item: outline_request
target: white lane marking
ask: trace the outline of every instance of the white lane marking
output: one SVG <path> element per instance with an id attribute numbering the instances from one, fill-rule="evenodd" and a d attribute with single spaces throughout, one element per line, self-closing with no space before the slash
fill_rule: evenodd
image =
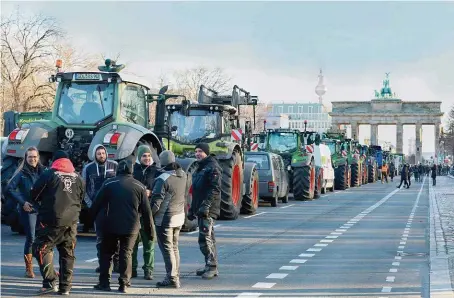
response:
<path id="1" fill-rule="evenodd" d="M 198 228 L 194 231 L 186 233 L 189 235 L 194 234 L 199 232 Z"/>
<path id="2" fill-rule="evenodd" d="M 265 278 L 270 279 L 281 279 L 285 278 L 288 274 L 284 273 L 273 273 L 269 275 Z"/>
<path id="3" fill-rule="evenodd" d="M 391 273 L 395 273 L 399 270 L 396 268 L 392 268 L 388 271 Z"/>
<path id="4" fill-rule="evenodd" d="M 320 240 L 321 243 L 330 243 L 334 241 L 335 240 L 327 240 L 323 239 L 325 240 Z"/>
<path id="5" fill-rule="evenodd" d="M 309 254 L 303 253 L 298 256 L 300 257 L 312 257 L 316 255 L 314 254 Z"/>
<path id="6" fill-rule="evenodd" d="M 344 233 L 340 232 L 332 232 L 329 234 L 334 235 L 341 235 Z"/>
<path id="7" fill-rule="evenodd" d="M 398 249 L 404 249 L 406 247 L 404 246 L 398 246 Z"/>
<path id="8" fill-rule="evenodd" d="M 350 226 L 350 227 L 354 225 L 355 224 L 350 223 L 347 223 L 343 225 L 346 226 Z"/>
<path id="9" fill-rule="evenodd" d="M 392 266 L 400 266 L 400 262 L 392 262 Z"/>
<path id="10" fill-rule="evenodd" d="M 319 252 L 323 249 L 321 248 L 310 248 L 305 251 Z"/>
<path id="11" fill-rule="evenodd" d="M 395 256 L 396 261 L 397 260 L 401 260 L 403 258 L 400 256 Z"/>
<path id="12" fill-rule="evenodd" d="M 405 245 L 406 243 L 406 241 L 402 241 L 398 244 Z"/>
<path id="13" fill-rule="evenodd" d="M 339 232 L 345 232 L 348 230 L 344 229 L 337 229 L 334 231 Z"/>
<path id="14" fill-rule="evenodd" d="M 327 236 L 324 238 L 331 239 L 335 239 L 339 237 L 340 236 Z M 339 234 L 340 234 L 340 233 L 339 232 Z"/>
<path id="15" fill-rule="evenodd" d="M 295 270 L 300 266 L 282 266 L 278 269 L 281 270 Z"/>
<path id="16" fill-rule="evenodd" d="M 268 289 L 273 287 L 273 286 L 277 284 L 275 283 L 270 283 L 262 282 L 258 282 L 251 287 L 256 288 L 264 288 Z"/>
<path id="17" fill-rule="evenodd" d="M 398 254 L 403 254 L 403 251 L 397 251 Z"/>
<path id="18" fill-rule="evenodd" d="M 395 280 L 395 276 L 387 276 L 386 279 L 387 282 L 394 282 Z"/>
<path id="19" fill-rule="evenodd" d="M 289 262 L 292 263 L 303 264 L 307 262 L 307 259 L 294 259 Z"/>
<path id="20" fill-rule="evenodd" d="M 329 245 L 327 244 L 318 243 L 313 246 L 315 247 L 325 247 Z"/>
<path id="21" fill-rule="evenodd" d="M 387 293 L 391 292 L 392 288 L 393 287 L 383 287 L 381 292 L 387 292 Z"/>
<path id="22" fill-rule="evenodd" d="M 95 258 L 87 260 L 84 262 L 91 263 L 89 262 L 94 262 L 98 260 L 98 258 Z"/>
<path id="23" fill-rule="evenodd" d="M 285 206 L 279 208 L 282 209 L 288 208 L 295 205 L 296 204 L 291 204 L 289 205 L 287 205 Z"/>
<path id="24" fill-rule="evenodd" d="M 250 218 L 261 215 L 266 213 L 268 212 L 262 212 L 252 215 L 244 217 L 245 218 Z"/>
<path id="25" fill-rule="evenodd" d="M 346 225 L 342 226 L 341 225 L 340 229 L 345 229 L 345 230 L 350 228 L 350 226 L 344 226 Z"/>
<path id="26" fill-rule="evenodd" d="M 246 297 L 251 298 L 255 297 L 259 297 L 264 294 L 260 293 L 256 293 L 250 292 L 251 293 L 244 292 L 246 293 L 242 293 L 235 297 L 237 298 L 241 298 Z"/>
<path id="27" fill-rule="evenodd" d="M 221 226 L 221 224 L 217 224 L 213 226 L 213 228 L 217 228 L 217 227 Z"/>
<path id="28" fill-rule="evenodd" d="M 403 241 L 407 241 L 409 239 L 406 237 L 402 237 L 401 240 Z"/>

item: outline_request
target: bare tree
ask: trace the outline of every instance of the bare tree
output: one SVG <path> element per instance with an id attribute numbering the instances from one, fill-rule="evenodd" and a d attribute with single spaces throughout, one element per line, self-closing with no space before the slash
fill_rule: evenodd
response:
<path id="1" fill-rule="evenodd" d="M 10 108 L 20 111 L 28 110 L 34 100 L 48 95 L 50 91 L 48 82 L 39 80 L 41 75 L 49 69 L 47 61 L 55 51 L 55 45 L 62 38 L 64 34 L 63 30 L 59 27 L 55 19 L 39 14 L 28 18 L 22 15 L 18 9 L 11 16 L 3 19 L 0 28 L 1 67 L 2 87 L 2 113 L 5 108 Z"/>
<path id="2" fill-rule="evenodd" d="M 230 87 L 231 77 L 226 74 L 223 69 L 218 67 L 211 69 L 201 66 L 188 69 L 182 71 L 178 71 L 174 74 L 176 81 L 176 88 L 180 93 L 180 94 L 184 95 L 189 99 L 196 100 L 198 93 L 200 85 L 204 85 L 209 88 L 213 89 L 219 92 L 229 91 Z"/>

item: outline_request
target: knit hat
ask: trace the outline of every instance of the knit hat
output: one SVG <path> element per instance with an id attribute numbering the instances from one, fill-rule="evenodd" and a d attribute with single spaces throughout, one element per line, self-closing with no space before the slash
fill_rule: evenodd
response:
<path id="1" fill-rule="evenodd" d="M 117 174 L 131 174 L 133 173 L 134 165 L 133 161 L 129 158 L 127 158 L 119 162 L 117 169 Z"/>
<path id="2" fill-rule="evenodd" d="M 68 154 L 64 151 L 63 150 L 60 150 L 56 151 L 53 157 L 53 160 L 56 160 L 62 158 L 69 158 Z"/>
<path id="3" fill-rule="evenodd" d="M 208 144 L 206 143 L 200 143 L 196 145 L 195 149 L 200 149 L 208 155 L 210 154 L 210 149 Z"/>
<path id="4" fill-rule="evenodd" d="M 160 153 L 159 157 L 161 163 L 161 166 L 166 167 L 164 166 L 168 166 L 167 165 L 175 162 L 175 156 L 173 152 L 169 150 L 166 150 Z"/>
<path id="5" fill-rule="evenodd" d="M 140 145 L 138 148 L 137 152 L 137 156 L 139 160 L 140 160 L 140 159 L 144 153 L 150 153 L 151 155 L 151 150 L 149 146 L 147 145 Z"/>

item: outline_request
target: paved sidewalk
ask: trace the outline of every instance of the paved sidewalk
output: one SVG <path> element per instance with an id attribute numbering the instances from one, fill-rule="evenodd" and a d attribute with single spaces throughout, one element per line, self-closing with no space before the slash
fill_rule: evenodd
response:
<path id="1" fill-rule="evenodd" d="M 427 179 L 429 182 L 430 208 L 430 297 L 433 298 L 454 298 L 454 293 L 453 289 L 454 281 L 454 177 L 442 176 L 437 177 L 437 185 L 432 187 L 432 179 Z"/>

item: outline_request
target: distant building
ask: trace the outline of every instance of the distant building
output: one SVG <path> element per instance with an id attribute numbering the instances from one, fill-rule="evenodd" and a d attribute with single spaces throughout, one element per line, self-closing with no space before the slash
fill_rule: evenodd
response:
<path id="1" fill-rule="evenodd" d="M 298 129 L 302 131 L 304 130 L 304 121 L 307 120 L 307 129 L 319 132 L 324 132 L 331 127 L 331 118 L 323 104 L 319 103 L 283 103 L 279 104 L 268 104 L 268 111 L 272 114 L 278 115 L 280 114 L 284 114 L 289 116 L 289 124 L 291 129 Z"/>

